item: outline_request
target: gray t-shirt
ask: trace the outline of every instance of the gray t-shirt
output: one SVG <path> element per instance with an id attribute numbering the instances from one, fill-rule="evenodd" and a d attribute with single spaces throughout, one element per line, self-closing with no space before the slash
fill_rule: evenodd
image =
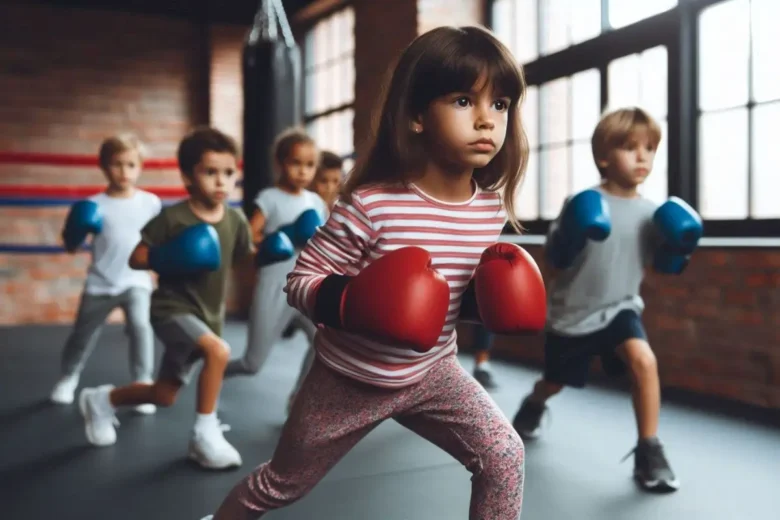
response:
<path id="1" fill-rule="evenodd" d="M 602 242 L 589 241 L 571 267 L 558 273 L 548 285 L 548 328 L 556 333 L 575 336 L 587 334 L 604 329 L 621 310 L 632 309 L 641 314 L 644 308 L 644 303 L 639 293 L 646 266 L 650 263 L 657 241 L 657 235 L 651 220 L 658 205 L 643 197 L 627 199 L 609 194 L 599 187 L 595 187 L 603 195 L 610 210 L 612 229 L 609 237 Z M 559 216 L 549 229 L 548 240 L 558 225 Z"/>

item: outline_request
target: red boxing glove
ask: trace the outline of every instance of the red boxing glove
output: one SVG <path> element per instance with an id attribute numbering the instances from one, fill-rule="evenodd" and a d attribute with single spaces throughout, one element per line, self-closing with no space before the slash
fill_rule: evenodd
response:
<path id="1" fill-rule="evenodd" d="M 446 320 L 450 298 L 449 285 L 443 276 L 432 268 L 430 255 L 426 250 L 416 247 L 406 247 L 391 252 L 376 260 L 354 277 L 339 275 L 328 276 L 321 285 L 316 296 L 315 319 L 326 325 L 374 338 L 386 340 L 408 346 L 417 352 L 426 352 L 437 344 Z"/>
<path id="2" fill-rule="evenodd" d="M 509 243 L 498 243 L 491 246 L 484 251 L 474 275 L 474 293 L 480 319 L 486 328 L 495 333 L 508 335 L 542 331 L 546 322 L 546 291 L 541 273 L 536 263 L 529 253 L 517 245 Z"/>

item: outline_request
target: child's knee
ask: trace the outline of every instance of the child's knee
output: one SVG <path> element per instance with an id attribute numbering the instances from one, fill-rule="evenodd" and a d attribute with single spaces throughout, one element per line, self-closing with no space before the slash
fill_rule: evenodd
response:
<path id="1" fill-rule="evenodd" d="M 179 387 L 174 385 L 158 382 L 153 385 L 153 390 L 154 404 L 163 407 L 169 407 L 176 403 Z"/>
<path id="2" fill-rule="evenodd" d="M 632 345 L 633 348 L 627 348 L 627 362 L 632 373 L 635 378 L 640 378 L 657 374 L 657 361 L 656 357 L 646 342 L 642 342 L 642 344 Z"/>
<path id="3" fill-rule="evenodd" d="M 199 340 L 199 344 L 204 356 L 208 361 L 221 364 L 227 364 L 230 358 L 230 347 L 224 340 L 216 336 L 210 335 Z"/>
<path id="4" fill-rule="evenodd" d="M 521 484 L 524 470 L 525 448 L 522 440 L 513 427 L 509 426 L 501 436 L 504 441 L 496 445 L 491 445 L 489 450 L 480 455 L 481 463 L 481 476 L 493 482 L 507 484 L 514 482 Z"/>

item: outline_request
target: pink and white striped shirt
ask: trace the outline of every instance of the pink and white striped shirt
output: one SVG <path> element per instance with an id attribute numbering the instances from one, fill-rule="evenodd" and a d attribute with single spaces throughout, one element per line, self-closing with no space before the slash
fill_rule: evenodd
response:
<path id="1" fill-rule="evenodd" d="M 506 216 L 498 194 L 477 189 L 470 200 L 460 203 L 446 203 L 430 197 L 414 185 L 374 185 L 356 190 L 350 202 L 338 201 L 329 218 L 301 252 L 294 269 L 288 276 L 288 303 L 312 317 L 316 292 L 323 279 L 330 274 L 356 275 L 374 260 L 393 250 L 409 246 L 422 247 L 431 254 L 433 267 L 447 279 L 450 289 L 450 304 L 446 321 L 436 346 L 424 353 L 328 327 L 321 327 L 315 339 L 315 346 L 319 360 L 336 372 L 361 382 L 384 388 L 400 388 L 418 382 L 440 360 L 457 352 L 456 327 L 462 296 L 485 248 L 496 242 L 506 222 Z M 376 297 L 382 298 L 382 286 L 378 283 Z"/>

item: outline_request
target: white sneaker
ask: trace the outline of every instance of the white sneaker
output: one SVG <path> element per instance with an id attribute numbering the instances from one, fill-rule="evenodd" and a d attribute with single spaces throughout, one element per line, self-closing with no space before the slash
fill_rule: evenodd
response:
<path id="1" fill-rule="evenodd" d="M 201 520 L 213 520 L 213 515 L 209 515 L 207 516 L 202 518 Z"/>
<path id="2" fill-rule="evenodd" d="M 63 376 L 55 386 L 50 396 L 51 402 L 58 404 L 71 404 L 74 400 L 74 394 L 79 382 L 79 375 L 77 374 L 67 376 Z"/>
<path id="3" fill-rule="evenodd" d="M 223 469 L 241 466 L 242 462 L 241 456 L 235 448 L 225 439 L 222 428 L 217 420 L 214 423 L 195 430 L 189 444 L 189 448 L 188 457 L 207 469 Z"/>
<path id="4" fill-rule="evenodd" d="M 155 405 L 151 403 L 145 403 L 143 404 L 137 405 L 134 407 L 134 411 L 139 414 L 146 415 L 150 415 L 155 414 L 157 409 Z M 139 383 L 149 385 L 153 384 L 153 380 L 140 380 L 136 382 Z"/>
<path id="5" fill-rule="evenodd" d="M 85 432 L 90 443 L 96 446 L 107 446 L 116 443 L 116 432 L 115 427 L 119 425 L 115 412 L 109 401 L 109 394 L 114 385 L 104 385 L 97 388 L 86 388 L 81 391 L 79 398 L 79 407 L 85 422 Z"/>
<path id="6" fill-rule="evenodd" d="M 144 403 L 146 404 L 141 404 L 134 407 L 134 411 L 139 414 L 146 415 L 151 415 L 156 413 L 156 405 L 149 403 Z"/>

